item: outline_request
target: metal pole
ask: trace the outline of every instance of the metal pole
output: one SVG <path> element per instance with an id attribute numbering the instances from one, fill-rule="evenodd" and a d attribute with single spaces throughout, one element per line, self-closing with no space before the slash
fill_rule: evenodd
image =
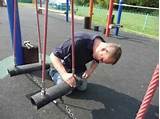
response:
<path id="1" fill-rule="evenodd" d="M 94 3 L 93 0 L 90 0 L 90 3 L 89 3 L 89 16 L 90 16 L 90 24 L 92 24 L 93 6 L 94 6 Z M 90 26 L 91 26 L 91 25 Z"/>
<path id="2" fill-rule="evenodd" d="M 69 0 L 66 0 L 66 22 L 70 21 L 69 20 L 68 18 L 69 14 L 68 16 L 69 12 Z"/>
<path id="3" fill-rule="evenodd" d="M 40 0 L 40 7 L 42 7 L 42 0 Z"/>
<path id="4" fill-rule="evenodd" d="M 109 12 L 107 20 L 106 31 L 105 36 L 108 37 L 109 37 L 110 31 L 109 25 L 110 25 L 112 20 L 113 6 L 114 0 L 110 0 L 109 5 Z"/>
<path id="5" fill-rule="evenodd" d="M 10 28 L 12 43 L 13 49 L 14 49 L 15 65 L 20 65 L 24 64 L 23 53 L 22 45 L 21 36 L 20 22 L 19 18 L 18 5 L 17 0 L 13 1 L 15 0 L 7 0 L 7 5 L 8 13 Z"/>
<path id="6" fill-rule="evenodd" d="M 74 0 L 71 0 L 71 34 L 72 38 L 71 36 L 72 46 L 72 72 L 74 76 L 75 73 L 75 47 L 74 34 Z"/>
<path id="7" fill-rule="evenodd" d="M 124 0 L 119 0 L 119 5 L 117 15 L 117 24 L 116 22 L 117 25 L 120 24 L 121 17 L 122 11 L 123 5 L 122 7 L 123 1 Z M 116 27 L 115 30 L 115 35 L 118 35 L 119 29 L 119 27 Z"/>
<path id="8" fill-rule="evenodd" d="M 45 95 L 46 91 L 45 86 L 45 78 L 46 74 L 45 76 L 46 72 L 45 68 L 46 70 L 46 64 L 45 66 L 46 60 L 46 52 L 47 38 L 47 32 L 48 18 L 48 0 L 46 0 L 45 14 L 44 17 L 44 37 L 43 48 L 43 52 L 42 59 L 43 57 L 42 64 L 42 87 L 41 94 L 44 95 Z"/>
<path id="9" fill-rule="evenodd" d="M 40 29 L 39 20 L 38 8 L 38 4 L 37 0 L 35 0 L 36 9 L 36 13 L 37 23 L 37 27 L 38 39 L 38 43 L 40 56 L 40 61 L 42 64 L 42 54 L 41 41 Z"/>

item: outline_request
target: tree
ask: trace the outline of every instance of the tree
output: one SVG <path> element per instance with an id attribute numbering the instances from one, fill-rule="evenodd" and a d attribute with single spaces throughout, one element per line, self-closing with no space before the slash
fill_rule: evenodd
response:
<path id="1" fill-rule="evenodd" d="M 75 4 L 77 5 L 86 6 L 89 4 L 89 0 L 75 0 Z"/>
<path id="2" fill-rule="evenodd" d="M 96 0 L 97 6 L 103 8 L 107 8 L 109 3 L 109 0 Z"/>

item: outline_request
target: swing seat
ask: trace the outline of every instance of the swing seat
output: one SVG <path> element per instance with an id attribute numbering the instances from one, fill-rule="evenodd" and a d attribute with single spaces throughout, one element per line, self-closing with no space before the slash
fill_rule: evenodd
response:
<path id="1" fill-rule="evenodd" d="M 48 104 L 54 100 L 55 100 L 63 96 L 72 90 L 73 88 L 69 86 L 66 82 L 64 82 L 64 81 L 60 83 L 49 88 L 45 90 L 45 94 L 44 94 L 41 92 L 38 93 L 32 96 L 31 97 L 30 99 L 32 104 L 38 108 L 36 109 L 39 109 L 44 106 Z"/>

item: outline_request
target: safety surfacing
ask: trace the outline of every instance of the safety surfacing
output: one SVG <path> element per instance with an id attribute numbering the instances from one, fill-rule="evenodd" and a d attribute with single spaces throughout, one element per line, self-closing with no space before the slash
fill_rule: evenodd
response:
<path id="1" fill-rule="evenodd" d="M 88 88 L 86 92 L 80 92 L 76 91 L 69 95 L 63 97 L 64 105 L 59 99 L 57 104 L 52 102 L 38 110 L 32 105 L 29 99 L 30 95 L 40 90 L 40 86 L 33 82 L 37 81 L 41 82 L 41 72 L 34 72 L 31 74 L 24 74 L 12 77 L 9 77 L 6 70 L 3 69 L 4 73 L 1 77 L 0 84 L 0 119 L 134 119 L 147 89 L 150 79 L 151 81 L 152 74 L 158 62 L 158 50 L 159 46 L 157 40 L 134 34 L 122 32 L 121 31 L 118 37 L 112 36 L 107 38 L 100 32 L 95 32 L 103 36 L 107 42 L 113 42 L 118 43 L 121 45 L 123 53 L 121 59 L 115 66 L 100 64 L 94 73 L 88 81 Z M 48 23 L 48 31 L 47 52 L 48 56 L 52 51 L 54 47 L 58 45 L 66 39 L 70 34 L 70 22 L 65 22 L 65 17 L 54 13 L 49 12 Z M 6 8 L 0 8 L 1 12 L 0 17 L 0 60 L 5 62 L 9 61 L 9 62 L 2 66 L 2 64 L 0 68 L 8 67 L 12 62 L 6 59 L 12 55 L 13 51 L 12 51 L 8 17 Z M 32 44 L 37 44 L 38 39 L 36 22 L 36 18 L 35 9 L 31 7 L 27 7 L 23 6 L 23 7 L 19 9 L 20 15 L 21 26 L 22 34 L 22 40 L 30 40 Z M 157 119 L 159 111 L 158 109 L 159 105 L 159 100 L 158 96 L 159 90 L 157 89 L 145 118 L 146 119 Z M 75 31 L 93 32 L 95 31 L 83 29 L 83 21 L 79 20 L 75 20 Z M 43 35 L 43 13 L 40 17 L 41 32 Z M 49 87 L 53 85 L 53 83 L 48 77 L 46 81 L 46 86 Z"/>

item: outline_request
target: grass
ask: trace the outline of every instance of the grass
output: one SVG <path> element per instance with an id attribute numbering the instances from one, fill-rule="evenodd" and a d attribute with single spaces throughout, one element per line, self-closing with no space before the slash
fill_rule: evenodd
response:
<path id="1" fill-rule="evenodd" d="M 145 27 L 144 29 L 144 27 L 146 16 L 145 14 L 136 13 L 132 13 L 123 11 L 122 13 L 121 22 L 121 23 L 124 27 L 120 29 L 127 32 L 132 32 L 136 33 L 153 38 L 154 38 L 158 39 L 159 35 L 159 16 L 149 16 L 148 14 L 147 21 Z M 93 22 L 94 25 L 106 26 L 106 20 L 108 12 L 106 9 L 94 8 Z M 76 13 L 77 15 L 82 16 L 87 16 L 89 15 L 88 10 L 89 12 L 89 8 L 87 7 L 79 6 L 75 6 L 76 9 L 78 9 Z M 33 8 L 34 4 L 26 3 L 20 3 L 20 7 L 28 6 Z M 116 12 L 118 11 L 114 11 L 113 14 L 115 14 L 114 24 L 115 22 L 116 24 Z"/>
<path id="2" fill-rule="evenodd" d="M 122 30 L 129 32 L 133 32 L 141 34 L 146 35 L 153 38 L 158 38 L 159 36 L 159 17 L 157 16 L 149 16 L 148 14 L 146 25 L 145 24 L 145 20 L 147 15 L 138 13 L 132 13 L 123 11 L 121 18 L 121 24 L 124 26 Z M 106 9 L 104 9 L 94 8 L 93 23 L 94 24 L 104 26 L 106 26 L 106 20 L 108 12 Z M 77 10 L 76 14 L 82 16 L 88 16 L 89 12 L 88 14 L 89 9 L 88 7 L 76 6 Z M 116 11 L 114 11 L 113 14 L 115 14 L 115 18 L 116 16 Z M 114 20 L 114 23 L 116 23 L 116 17 Z"/>

